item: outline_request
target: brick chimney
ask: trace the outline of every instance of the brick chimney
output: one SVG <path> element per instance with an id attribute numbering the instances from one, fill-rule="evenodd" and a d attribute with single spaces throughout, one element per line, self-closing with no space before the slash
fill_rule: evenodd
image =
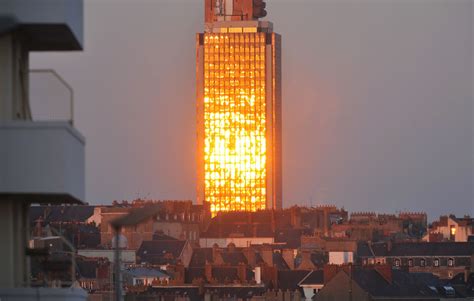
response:
<path id="1" fill-rule="evenodd" d="M 300 208 L 295 206 L 290 208 L 291 218 L 291 223 L 292 227 L 297 228 L 299 228 L 301 225 L 301 215 Z"/>
<path id="2" fill-rule="evenodd" d="M 289 267 L 291 271 L 295 269 L 294 253 L 293 249 L 283 249 L 282 252 L 282 256 L 285 261 Z"/>
<path id="3" fill-rule="evenodd" d="M 240 281 L 243 283 L 247 281 L 247 266 L 243 263 L 239 263 L 238 268 L 237 266 L 238 272 L 238 276 Z"/>
<path id="4" fill-rule="evenodd" d="M 212 265 L 210 263 L 206 263 L 205 266 L 205 278 L 210 282 L 212 278 Z"/>
<path id="5" fill-rule="evenodd" d="M 212 250 L 212 259 L 214 262 L 216 258 L 218 253 L 219 253 L 219 247 L 217 243 L 215 243 L 214 245 L 213 243 Z"/>
<path id="6" fill-rule="evenodd" d="M 177 284 L 184 284 L 185 278 L 185 268 L 183 264 L 179 263 L 180 264 L 176 264 L 175 269 L 175 280 Z"/>
<path id="7" fill-rule="evenodd" d="M 298 268 L 298 269 L 303 270 L 312 270 L 316 268 L 312 261 L 311 260 L 311 252 L 308 250 L 302 250 L 301 253 L 302 259 L 301 263 Z"/>

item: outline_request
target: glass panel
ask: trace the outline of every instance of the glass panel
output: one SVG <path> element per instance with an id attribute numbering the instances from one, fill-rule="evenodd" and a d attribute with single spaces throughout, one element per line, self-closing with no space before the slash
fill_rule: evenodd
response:
<path id="1" fill-rule="evenodd" d="M 204 42 L 205 53 L 204 58 L 204 126 L 204 150 L 205 164 L 204 168 L 205 188 L 205 200 L 210 202 L 211 210 L 213 217 L 220 211 L 229 211 L 233 210 L 254 211 L 266 208 L 266 119 L 265 76 L 264 72 L 265 58 L 260 49 L 265 47 L 264 33 L 248 33 L 244 34 L 232 33 L 213 34 L 214 38 L 205 37 Z"/>

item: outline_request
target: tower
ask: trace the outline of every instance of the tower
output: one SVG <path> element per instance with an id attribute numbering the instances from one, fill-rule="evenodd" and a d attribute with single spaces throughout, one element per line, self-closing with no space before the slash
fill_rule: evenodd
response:
<path id="1" fill-rule="evenodd" d="M 213 216 L 220 211 L 254 211 L 266 209 L 277 209 L 282 207 L 281 118 L 281 36 L 273 32 L 272 22 L 258 20 L 266 15 L 265 2 L 258 0 L 205 0 L 205 31 L 196 36 L 197 58 L 197 159 L 198 164 L 197 189 L 197 197 L 198 203 L 208 202 Z"/>

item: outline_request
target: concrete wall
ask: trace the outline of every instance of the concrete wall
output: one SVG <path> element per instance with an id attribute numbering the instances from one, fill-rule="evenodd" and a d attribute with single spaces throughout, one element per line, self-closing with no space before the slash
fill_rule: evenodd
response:
<path id="1" fill-rule="evenodd" d="M 2 121 L 0 125 L 0 141 L 2 146 L 0 150 L 0 165 L 2 169 L 0 173 L 0 193 L 15 194 L 35 194 L 40 196 L 44 202 L 48 202 L 48 198 L 40 195 L 64 195 L 64 200 L 68 197 L 83 201 L 85 193 L 85 140 L 82 135 L 67 122 L 43 122 L 21 121 Z"/>
<path id="2" fill-rule="evenodd" d="M 80 288 L 33 288 L 7 289 L 0 288 L 0 300 L 5 301 L 56 301 L 60 300 L 75 301 L 83 301 L 87 300 L 87 292 Z"/>
<path id="3" fill-rule="evenodd" d="M 31 32 L 33 35 L 31 41 L 36 43 L 28 46 L 31 50 L 80 50 L 75 48 L 83 45 L 83 0 L 2 0 L 0 3 L 0 17 L 4 18 L 10 22 L 3 22 L 0 28 L 4 30 L 9 29 L 1 27 L 9 27 L 12 29 L 18 26 L 33 26 L 37 29 L 42 27 L 43 31 L 34 30 Z M 58 49 L 53 48 L 51 49 L 44 49 L 52 45 L 51 42 L 55 45 L 63 45 Z M 55 30 L 56 35 L 51 35 L 52 31 L 47 30 Z M 46 36 L 35 36 L 42 34 Z M 63 33 L 61 36 L 57 33 Z M 50 28 L 44 27 L 40 26 L 47 26 Z M 68 43 L 72 41 L 76 43 Z"/>

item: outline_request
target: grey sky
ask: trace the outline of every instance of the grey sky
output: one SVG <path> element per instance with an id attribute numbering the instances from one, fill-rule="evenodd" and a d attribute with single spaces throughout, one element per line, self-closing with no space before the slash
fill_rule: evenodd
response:
<path id="1" fill-rule="evenodd" d="M 427 211 L 431 218 L 442 213 L 474 214 L 473 141 L 473 2 L 469 0 L 375 0 L 275 1 L 267 0 L 268 20 L 274 21 L 274 29 L 283 36 L 283 156 L 284 206 L 332 203 L 357 211 L 395 212 L 399 210 Z M 203 29 L 203 0 L 183 1 L 139 0 L 117 1 L 85 0 L 85 51 L 81 53 L 36 53 L 31 56 L 32 68 L 54 67 L 74 87 L 76 94 L 76 126 L 87 137 L 86 158 L 86 200 L 95 204 L 139 197 L 159 199 L 195 199 L 195 33 Z M 39 88 L 49 80 L 32 80 L 32 102 L 45 101 L 44 95 L 61 95 L 50 82 L 46 91 Z"/>

